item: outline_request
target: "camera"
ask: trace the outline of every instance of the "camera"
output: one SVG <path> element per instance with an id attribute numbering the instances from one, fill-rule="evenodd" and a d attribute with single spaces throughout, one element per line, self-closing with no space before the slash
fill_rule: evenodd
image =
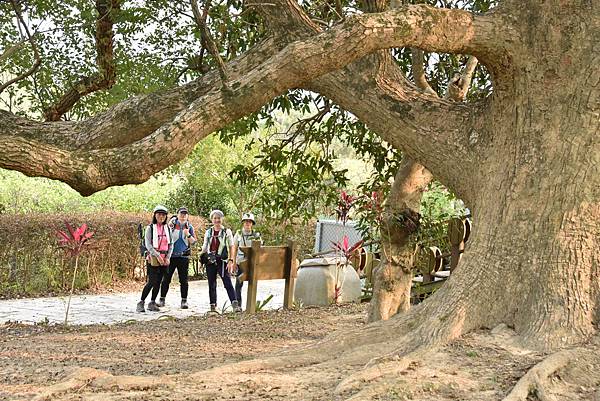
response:
<path id="1" fill-rule="evenodd" d="M 217 262 L 217 255 L 213 252 L 211 252 L 207 254 L 207 264 L 211 264 L 210 265 L 218 263 Z"/>

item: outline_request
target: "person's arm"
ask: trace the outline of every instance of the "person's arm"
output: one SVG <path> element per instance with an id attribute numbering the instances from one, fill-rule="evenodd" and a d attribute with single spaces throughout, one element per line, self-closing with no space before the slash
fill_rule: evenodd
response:
<path id="1" fill-rule="evenodd" d="M 232 232 L 230 229 L 227 229 L 226 234 L 227 241 L 230 246 L 229 247 L 229 258 L 227 266 L 230 273 L 233 273 L 234 269 L 234 263 L 235 254 L 233 253 L 235 248 L 234 244 L 234 240 Z"/>
<path id="2" fill-rule="evenodd" d="M 237 257 L 239 246 L 239 237 L 237 232 L 236 234 L 233 238 L 233 248 L 232 253 L 233 265 L 236 266 L 237 264 Z"/>
<path id="3" fill-rule="evenodd" d="M 165 263 L 167 266 L 170 262 L 171 257 L 173 252 L 174 246 L 174 242 L 172 236 L 172 230 L 171 232 L 168 226 L 167 227 L 166 225 L 165 230 L 169 230 L 169 241 L 170 239 L 168 250 L 166 257 Z"/>
<path id="4" fill-rule="evenodd" d="M 190 226 L 189 231 L 188 241 L 190 245 L 194 245 L 197 241 L 196 234 L 195 236 L 195 231 L 192 225 L 190 223 L 189 228 Z"/>
<path id="5" fill-rule="evenodd" d="M 205 233 L 201 253 L 206 253 L 208 252 L 209 242 L 209 229 L 207 229 Z"/>

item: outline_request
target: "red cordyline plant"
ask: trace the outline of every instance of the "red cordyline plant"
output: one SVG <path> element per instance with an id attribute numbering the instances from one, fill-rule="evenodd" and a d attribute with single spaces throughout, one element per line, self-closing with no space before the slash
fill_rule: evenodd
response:
<path id="1" fill-rule="evenodd" d="M 377 223 L 381 223 L 383 219 L 383 204 L 382 200 L 383 196 L 380 191 L 372 191 L 366 202 L 365 207 L 372 215 L 377 222 Z"/>
<path id="2" fill-rule="evenodd" d="M 338 303 L 341 296 L 341 290 L 343 283 L 339 281 L 340 270 L 344 269 L 349 265 L 349 261 L 352 254 L 358 250 L 362 245 L 364 241 L 361 240 L 352 245 L 349 244 L 349 237 L 346 235 L 344 235 L 341 242 L 332 242 L 333 246 L 333 249 L 337 251 L 340 255 L 344 257 L 344 261 L 343 265 L 338 262 L 336 270 L 336 276 L 334 290 L 334 302 Z"/>
<path id="3" fill-rule="evenodd" d="M 340 199 L 338 203 L 338 207 L 336 208 L 337 220 L 342 221 L 343 225 L 346 224 L 349 218 L 349 213 L 355 202 L 355 197 L 349 194 L 345 191 L 342 191 L 340 195 Z"/>
<path id="4" fill-rule="evenodd" d="M 78 268 L 78 264 L 79 258 L 84 247 L 93 236 L 95 232 L 87 232 L 87 224 L 84 224 L 77 228 L 73 228 L 66 220 L 64 223 L 68 231 L 55 230 L 58 237 L 58 246 L 63 249 L 68 256 L 74 260 L 74 269 L 72 283 L 67 305 L 64 324 L 67 325 L 71 299 L 74 291 L 75 280 Z"/>
<path id="5" fill-rule="evenodd" d="M 343 256 L 347 259 L 349 259 L 355 251 L 361 247 L 364 241 L 361 240 L 350 246 L 349 243 L 349 237 L 346 235 L 344 235 L 341 242 L 332 242 L 333 246 L 333 249 L 337 251 Z"/>

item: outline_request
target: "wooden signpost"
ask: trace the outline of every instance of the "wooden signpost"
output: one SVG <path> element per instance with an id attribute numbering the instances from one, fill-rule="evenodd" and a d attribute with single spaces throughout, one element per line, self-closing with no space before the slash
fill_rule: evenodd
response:
<path id="1" fill-rule="evenodd" d="M 253 241 L 252 247 L 240 247 L 246 259 L 240 266 L 244 273 L 238 279 L 248 282 L 246 309 L 246 313 L 256 313 L 257 284 L 259 280 L 285 279 L 285 286 L 283 307 L 289 309 L 293 307 L 295 280 L 297 276 L 298 265 L 297 256 L 297 249 L 293 241 L 289 241 L 287 246 L 263 246 L 257 241 Z"/>
<path id="2" fill-rule="evenodd" d="M 451 247 L 450 272 L 453 272 L 460 260 L 465 248 L 465 242 L 467 242 L 469 238 L 471 230 L 471 225 L 469 219 L 454 218 L 448 222 L 448 236 Z"/>

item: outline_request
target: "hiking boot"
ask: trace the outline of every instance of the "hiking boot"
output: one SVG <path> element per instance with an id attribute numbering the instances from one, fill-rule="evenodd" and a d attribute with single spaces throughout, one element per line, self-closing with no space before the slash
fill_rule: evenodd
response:
<path id="1" fill-rule="evenodd" d="M 209 310 L 208 315 L 218 315 L 218 312 L 216 310 L 216 306 L 215 304 L 211 304 L 210 307 L 210 312 Z"/>
<path id="2" fill-rule="evenodd" d="M 186 299 L 182 299 L 181 302 L 181 309 L 188 309 L 189 307 Z"/>
<path id="3" fill-rule="evenodd" d="M 157 312 L 161 310 L 159 308 L 155 301 L 150 301 L 148 305 L 148 311 L 152 311 Z"/>
<path id="4" fill-rule="evenodd" d="M 232 302 L 232 307 L 233 311 L 237 313 L 238 312 L 242 312 L 242 309 L 237 300 L 233 301 Z"/>
<path id="5" fill-rule="evenodd" d="M 142 313 L 146 311 L 145 310 L 144 306 L 145 302 L 142 300 L 137 303 L 136 312 Z"/>
<path id="6" fill-rule="evenodd" d="M 165 305 L 165 299 L 164 297 L 160 297 L 158 302 L 156 303 L 158 307 L 164 307 Z"/>

